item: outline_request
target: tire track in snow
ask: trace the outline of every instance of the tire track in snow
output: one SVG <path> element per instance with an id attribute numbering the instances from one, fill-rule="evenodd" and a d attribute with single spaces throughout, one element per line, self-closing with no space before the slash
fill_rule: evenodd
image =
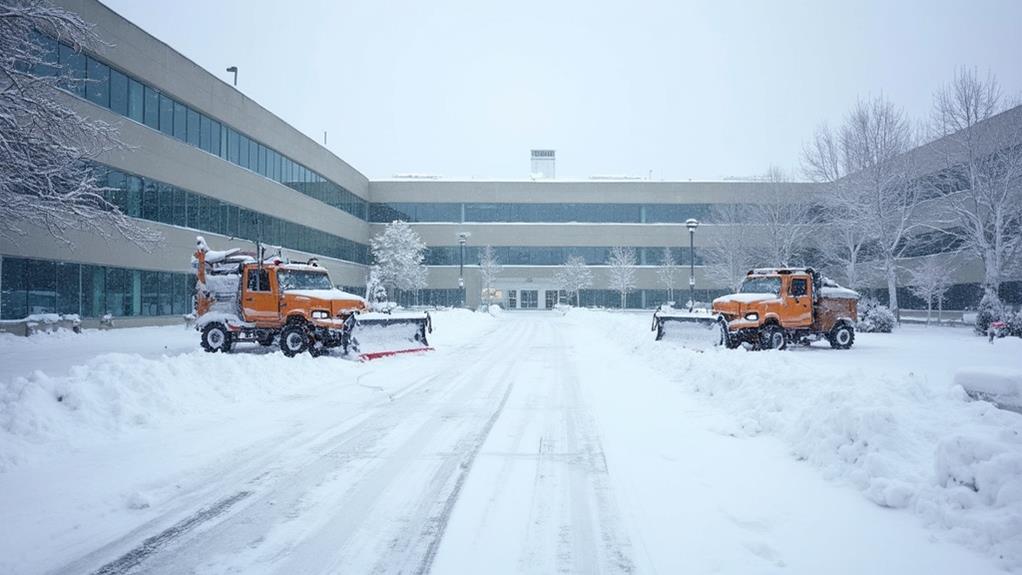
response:
<path id="1" fill-rule="evenodd" d="M 415 394 L 429 392 L 435 384 L 447 382 L 448 388 L 440 390 L 441 396 L 459 384 L 464 384 L 465 374 L 452 378 L 446 363 L 428 358 L 393 370 L 375 370 L 364 373 L 359 378 L 380 375 L 393 378 L 427 371 L 427 376 L 414 378 L 384 398 L 368 402 L 363 411 L 341 421 L 340 425 L 298 434 L 291 427 L 282 436 L 264 440 L 240 451 L 229 462 L 220 462 L 222 468 L 217 481 L 197 485 L 195 489 L 175 496 L 178 505 L 120 538 L 67 565 L 57 572 L 93 572 L 91 566 L 112 552 L 121 554 L 99 569 L 108 569 L 105 573 L 129 573 L 150 558 L 169 552 L 168 547 L 192 547 L 189 553 L 178 553 L 161 563 L 147 566 L 147 571 L 181 572 L 177 558 L 185 557 L 187 562 L 218 554 L 215 543 L 221 543 L 225 532 L 253 532 L 252 527 L 271 528 L 278 522 L 260 523 L 267 516 L 258 512 L 258 508 L 276 508 L 277 513 L 271 518 L 284 522 L 296 519 L 308 489 L 325 483 L 332 470 L 345 467 L 355 459 L 372 451 L 398 424 L 404 425 L 409 422 L 399 414 L 389 419 L 378 415 L 415 400 Z M 221 498 L 211 506 L 201 507 L 199 501 L 227 488 L 236 487 L 240 484 L 246 484 L 245 496 L 239 499 Z M 204 538 L 188 540 L 199 516 L 205 521 L 228 513 Z M 277 461 L 288 451 L 307 451 L 306 465 L 297 470 Z M 198 507 L 199 511 L 186 516 L 157 534 L 136 543 L 147 531 L 150 533 Z M 249 541 L 236 535 L 226 538 L 231 542 L 249 545 L 262 537 L 255 534 Z M 479 346 L 477 342 L 450 350 L 457 354 Z M 323 408 L 318 404 L 312 408 L 296 414 L 312 415 Z M 241 509 L 233 504 L 253 496 Z M 497 330 L 493 329 L 480 336 L 485 339 Z M 281 497 L 283 491 L 295 497 Z M 129 545 L 138 546 L 124 552 Z M 229 499 L 230 505 L 219 505 Z M 282 506 L 275 498 L 282 498 Z M 200 473 L 205 478 L 212 474 Z"/>

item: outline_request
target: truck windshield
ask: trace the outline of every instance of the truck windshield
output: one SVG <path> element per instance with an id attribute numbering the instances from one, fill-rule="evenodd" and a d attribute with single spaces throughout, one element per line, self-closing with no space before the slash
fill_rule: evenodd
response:
<path id="1" fill-rule="evenodd" d="M 281 289 L 285 291 L 292 290 L 328 290 L 333 288 L 327 273 L 323 272 L 290 270 L 278 270 L 278 281 Z"/>
<path id="2" fill-rule="evenodd" d="M 778 277 L 757 277 L 755 278 L 749 278 L 744 281 L 739 291 L 741 293 L 754 293 L 780 295 L 781 279 Z"/>

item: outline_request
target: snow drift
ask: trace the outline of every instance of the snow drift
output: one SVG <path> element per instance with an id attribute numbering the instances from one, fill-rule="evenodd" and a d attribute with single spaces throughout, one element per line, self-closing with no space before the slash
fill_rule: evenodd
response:
<path id="1" fill-rule="evenodd" d="M 1007 342 L 997 349 L 961 330 L 931 332 L 919 327 L 912 335 L 865 334 L 851 351 L 834 351 L 825 347 L 777 352 L 755 352 L 716 349 L 701 354 L 667 342 L 655 342 L 640 329 L 646 316 L 573 310 L 565 318 L 595 333 L 636 334 L 623 352 L 639 356 L 685 388 L 732 415 L 728 433 L 738 437 L 768 434 L 784 439 L 794 457 L 819 468 L 827 478 L 852 485 L 879 506 L 908 509 L 953 540 L 996 557 L 1007 569 L 1022 569 L 1022 416 L 981 401 L 971 401 L 961 386 L 952 382 L 949 367 L 965 360 L 1018 367 L 1022 342 Z"/>

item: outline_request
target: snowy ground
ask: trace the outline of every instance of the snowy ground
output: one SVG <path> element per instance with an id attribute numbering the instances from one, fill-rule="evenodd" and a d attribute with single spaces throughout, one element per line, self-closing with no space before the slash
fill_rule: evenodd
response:
<path id="1" fill-rule="evenodd" d="M 435 318 L 437 352 L 360 364 L 336 357 L 290 359 L 256 347 L 228 356 L 198 352 L 196 333 L 176 326 L 18 338 L 0 335 L 0 573 L 107 573 L 616 572 L 975 573 L 1022 572 L 1022 416 L 968 400 L 953 380 L 957 371 L 994 368 L 1010 375 L 1022 371 L 1022 339 L 1005 339 L 991 345 L 963 329 L 906 327 L 891 335 L 862 334 L 851 351 L 832 351 L 825 344 L 782 352 L 710 351 L 700 354 L 652 339 L 646 315 L 575 310 L 569 313 L 441 314 Z"/>

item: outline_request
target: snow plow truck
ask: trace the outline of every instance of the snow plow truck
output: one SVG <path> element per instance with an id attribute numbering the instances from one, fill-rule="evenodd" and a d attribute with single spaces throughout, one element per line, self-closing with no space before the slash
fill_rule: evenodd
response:
<path id="1" fill-rule="evenodd" d="M 716 298 L 709 313 L 688 312 L 662 309 L 655 312 L 653 326 L 657 339 L 680 339 L 696 349 L 721 345 L 731 349 L 744 345 L 752 349 L 783 349 L 790 344 L 807 344 L 825 338 L 834 349 L 848 349 L 854 344 L 859 294 L 828 279 L 812 268 L 763 268 L 749 271 L 737 293 Z"/>
<path id="2" fill-rule="evenodd" d="M 224 251 L 211 251 L 202 237 L 198 237 L 192 263 L 196 273 L 195 327 L 201 334 L 201 347 L 208 352 L 230 352 L 235 344 L 252 342 L 267 347 L 277 344 L 285 356 L 292 357 L 307 351 L 314 357 L 325 354 L 332 348 L 341 348 L 345 354 L 368 360 L 395 354 L 430 350 L 426 335 L 433 330 L 429 313 L 371 313 L 365 298 L 334 288 L 328 273 L 315 259 L 304 262 L 287 262 L 278 257 L 266 258 L 261 247 L 258 255 L 235 249 Z"/>

